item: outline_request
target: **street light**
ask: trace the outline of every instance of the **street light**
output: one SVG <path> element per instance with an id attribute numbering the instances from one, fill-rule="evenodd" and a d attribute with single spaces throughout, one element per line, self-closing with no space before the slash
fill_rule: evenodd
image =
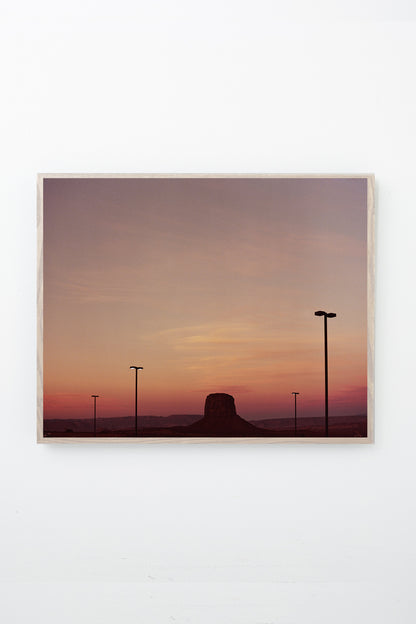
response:
<path id="1" fill-rule="evenodd" d="M 315 312 L 315 316 L 324 316 L 324 341 L 325 363 L 325 436 L 328 437 L 328 374 L 328 356 L 327 333 L 327 319 L 336 317 L 336 313 L 328 313 L 324 311 L 320 310 Z"/>
<path id="2" fill-rule="evenodd" d="M 96 436 L 96 398 L 99 398 L 99 395 L 91 395 L 92 398 L 94 398 L 94 436 Z"/>
<path id="3" fill-rule="evenodd" d="M 138 392 L 137 394 L 138 374 L 138 370 L 143 370 L 143 366 L 133 366 L 133 365 L 129 368 L 135 370 L 135 432 L 136 438 L 138 435 L 138 425 L 137 404 L 137 400 Z"/>
<path id="4" fill-rule="evenodd" d="M 295 436 L 297 436 L 297 395 L 301 394 L 298 392 L 292 392 L 292 395 L 294 395 L 295 403 L 294 401 L 294 406 L 295 426 Z"/>

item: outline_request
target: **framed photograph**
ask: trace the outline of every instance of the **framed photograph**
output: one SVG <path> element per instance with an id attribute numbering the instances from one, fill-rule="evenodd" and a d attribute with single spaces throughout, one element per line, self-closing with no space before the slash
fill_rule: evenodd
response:
<path id="1" fill-rule="evenodd" d="M 374 176 L 368 175 L 123 175 L 50 174 L 38 176 L 38 400 L 37 429 L 39 442 L 269 442 L 372 442 L 374 426 Z"/>

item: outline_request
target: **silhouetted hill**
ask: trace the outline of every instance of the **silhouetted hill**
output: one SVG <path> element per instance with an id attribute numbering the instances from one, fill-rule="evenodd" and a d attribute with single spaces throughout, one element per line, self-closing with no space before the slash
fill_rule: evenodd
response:
<path id="1" fill-rule="evenodd" d="M 329 437 L 367 437 L 367 414 L 360 414 L 358 415 L 336 416 L 329 417 Z M 325 425 L 323 417 L 297 418 L 297 433 L 298 437 L 321 437 L 325 435 Z M 281 435 L 289 436 L 294 434 L 294 418 L 275 418 L 273 419 L 263 419 L 255 421 L 255 424 L 263 428 L 277 432 Z"/>
<path id="2" fill-rule="evenodd" d="M 44 431 L 50 435 L 58 433 L 89 433 L 93 432 L 94 424 L 92 418 L 86 419 L 78 419 L 74 418 L 66 419 L 55 419 L 44 419 Z M 139 429 L 148 428 L 158 428 L 168 426 L 186 426 L 200 419 L 202 415 L 182 414 L 174 414 L 166 417 L 156 416 L 138 416 L 138 425 Z M 128 416 L 126 417 L 119 417 L 97 418 L 97 433 L 124 432 L 133 432 L 135 429 L 135 416 Z"/>
<path id="3" fill-rule="evenodd" d="M 216 393 L 208 395 L 206 399 L 204 417 L 186 428 L 188 435 L 215 436 L 236 436 L 234 437 L 248 436 L 267 435 L 267 431 L 241 418 L 236 412 L 234 398 L 230 395 L 223 393 Z"/>
<path id="4" fill-rule="evenodd" d="M 225 437 L 229 436 L 240 437 L 291 437 L 295 435 L 293 418 L 281 418 L 265 419 L 246 421 L 236 414 L 230 414 L 225 422 L 219 412 L 206 415 L 176 414 L 165 417 L 155 416 L 143 416 L 138 418 L 139 430 L 139 436 L 150 437 Z M 44 419 L 44 434 L 48 437 L 91 437 L 93 433 L 93 419 Z M 367 417 L 365 413 L 360 415 L 336 416 L 329 417 L 329 437 L 367 437 Z M 113 418 L 97 418 L 97 435 L 103 437 L 129 437 L 135 435 L 135 421 L 134 416 Z M 297 437 L 324 437 L 324 417 L 309 417 L 297 419 Z"/>
<path id="5" fill-rule="evenodd" d="M 232 396 L 224 393 L 216 393 L 208 395 L 205 404 L 204 417 L 197 421 L 187 426 L 175 427 L 165 427 L 160 429 L 146 428 L 140 433 L 145 437 L 159 436 L 160 437 L 271 437 L 276 436 L 274 432 L 269 430 L 263 429 L 245 420 L 236 414 L 234 399 Z"/>

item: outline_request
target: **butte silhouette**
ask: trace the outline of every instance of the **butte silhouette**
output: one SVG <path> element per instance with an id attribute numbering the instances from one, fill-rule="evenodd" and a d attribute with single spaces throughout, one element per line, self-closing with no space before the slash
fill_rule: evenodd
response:
<path id="1" fill-rule="evenodd" d="M 255 436 L 263 433 L 263 430 L 253 425 L 237 415 L 233 396 L 225 393 L 213 393 L 206 397 L 204 413 L 204 417 L 198 421 L 186 427 L 188 433 L 204 435 L 233 436 Z"/>
<path id="2" fill-rule="evenodd" d="M 275 432 L 258 427 L 241 418 L 236 412 L 234 397 L 225 393 L 213 393 L 206 397 L 204 413 L 203 418 L 187 426 L 177 426 L 154 429 L 156 428 L 142 430 L 142 435 L 146 436 L 157 435 L 155 436 L 192 437 L 270 437 L 276 435 Z"/>

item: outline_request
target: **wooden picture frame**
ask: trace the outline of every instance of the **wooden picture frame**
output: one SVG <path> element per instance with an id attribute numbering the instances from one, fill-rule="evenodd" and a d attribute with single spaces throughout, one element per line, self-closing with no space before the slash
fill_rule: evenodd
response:
<path id="1" fill-rule="evenodd" d="M 306 174 L 274 175 L 274 174 L 214 174 L 177 175 L 177 174 L 39 174 L 37 183 L 37 233 L 38 233 L 37 276 L 37 441 L 41 443 L 218 443 L 218 442 L 239 442 L 239 443 L 371 443 L 374 439 L 374 283 L 375 283 L 375 200 L 374 199 L 375 180 L 372 174 Z M 295 373 L 286 376 L 287 387 L 284 392 L 287 392 L 288 406 L 278 414 L 283 430 L 267 429 L 267 434 L 258 434 L 256 429 L 264 429 L 267 418 L 253 418 L 253 398 L 246 405 L 252 405 L 246 408 L 251 415 L 250 419 L 243 414 L 242 420 L 251 424 L 262 421 L 264 427 L 254 424 L 252 430 L 248 427 L 245 429 L 238 420 L 231 425 L 232 418 L 240 418 L 224 398 L 227 394 L 234 397 L 233 392 L 226 393 L 226 387 L 212 387 L 212 393 L 208 383 L 204 397 L 201 389 L 201 410 L 198 415 L 200 419 L 207 418 L 210 410 L 225 410 L 217 435 L 214 430 L 199 435 L 198 431 L 203 431 L 202 424 L 195 427 L 195 423 L 201 420 L 194 420 L 191 424 L 160 426 L 160 421 L 158 422 L 159 427 L 152 425 L 146 428 L 151 432 L 148 435 L 144 433 L 144 425 L 138 436 L 137 416 L 137 373 L 141 366 L 138 366 L 135 358 L 128 360 L 127 356 L 132 351 L 123 333 L 125 343 L 123 347 L 126 357 L 125 366 L 127 376 L 129 367 L 136 368 L 128 382 L 132 392 L 129 401 L 134 406 L 133 383 L 134 375 L 136 376 L 135 431 L 133 433 L 129 423 L 128 434 L 97 431 L 97 420 L 94 408 L 95 437 L 91 428 L 83 433 L 72 429 L 71 431 L 53 431 L 45 426 L 45 406 L 51 415 L 47 421 L 76 422 L 76 404 L 71 412 L 70 399 L 63 408 L 62 398 L 67 387 L 67 378 L 64 384 L 65 385 L 62 395 L 56 390 L 64 378 L 55 373 L 66 366 L 62 353 L 56 345 L 57 336 L 63 337 L 61 318 L 67 315 L 75 323 L 74 319 L 80 318 L 79 337 L 88 341 L 88 319 L 84 319 L 81 306 L 88 307 L 88 301 L 93 301 L 86 296 L 86 284 L 70 284 L 67 269 L 73 250 L 81 250 L 77 261 L 81 262 L 84 257 L 86 263 L 91 260 L 86 242 L 89 235 L 93 246 L 95 243 L 94 218 L 103 210 L 116 229 L 118 215 L 131 216 L 140 232 L 140 226 L 136 220 L 135 205 L 132 197 L 136 197 L 141 214 L 147 217 L 146 233 L 156 231 L 155 241 L 166 241 L 166 245 L 177 251 L 179 248 L 177 241 L 172 243 L 170 237 L 177 236 L 182 240 L 187 233 L 193 252 L 180 257 L 180 265 L 186 267 L 195 264 L 194 280 L 200 262 L 204 283 L 216 292 L 215 284 L 211 285 L 209 271 L 206 267 L 210 265 L 209 245 L 204 244 L 204 231 L 200 227 L 196 236 L 196 225 L 204 214 L 204 225 L 209 229 L 210 243 L 216 240 L 215 231 L 221 239 L 223 247 L 212 244 L 212 263 L 216 265 L 211 274 L 220 282 L 221 281 L 221 262 L 217 260 L 219 249 L 227 256 L 235 271 L 240 262 L 245 266 L 241 271 L 241 281 L 236 280 L 233 286 L 235 294 L 243 287 L 240 284 L 266 282 L 257 290 L 261 298 L 273 282 L 273 274 L 264 275 L 269 272 L 269 267 L 273 268 L 273 262 L 278 262 L 272 241 L 273 232 L 279 236 L 281 226 L 293 237 L 292 244 L 298 244 L 305 254 L 304 265 L 299 264 L 298 273 L 294 273 L 293 265 L 298 266 L 298 258 L 291 251 L 284 258 L 286 274 L 280 278 L 286 290 L 282 290 L 282 298 L 290 302 L 291 295 L 295 303 L 302 299 L 297 291 L 293 290 L 293 275 L 303 275 L 302 266 L 308 267 L 307 274 L 310 275 L 311 242 L 305 234 L 309 227 L 313 229 L 314 243 L 321 269 L 326 266 L 326 258 L 328 262 L 328 273 L 341 265 L 340 280 L 345 278 L 344 291 L 341 290 L 334 276 L 326 281 L 336 283 L 337 294 L 334 300 L 346 302 L 346 305 L 354 303 L 354 323 L 344 325 L 343 343 L 339 346 L 339 353 L 347 355 L 339 357 L 340 366 L 345 366 L 345 406 L 366 405 L 365 436 L 363 433 L 362 419 L 358 422 L 358 414 L 348 415 L 357 419 L 346 422 L 347 415 L 345 415 L 341 425 L 342 414 L 330 415 L 330 418 L 339 418 L 332 431 L 345 431 L 347 435 L 328 435 L 328 358 L 323 356 L 328 354 L 328 343 L 322 345 L 322 334 L 318 324 L 323 322 L 318 319 L 313 320 L 316 323 L 316 343 L 321 348 L 322 435 L 316 434 L 311 421 L 321 417 L 316 415 L 319 410 L 317 395 L 316 366 L 313 373 L 315 381 L 304 382 L 311 389 L 310 416 L 296 416 L 296 403 L 299 391 L 303 400 L 302 380 L 294 384 Z M 111 266 L 113 284 L 126 279 L 126 269 L 123 235 L 128 239 L 128 246 L 134 250 L 131 234 L 129 232 L 128 225 L 125 228 L 121 222 L 117 233 L 117 243 L 112 243 L 108 237 L 108 246 L 105 244 L 105 235 L 101 230 L 99 236 L 101 259 L 114 253 L 114 263 Z M 227 328 L 215 334 L 214 323 L 210 326 L 210 337 L 181 335 L 186 346 L 197 344 L 200 338 L 201 349 L 206 349 L 201 361 L 205 362 L 211 358 L 214 366 L 217 364 L 212 350 L 215 349 L 215 340 L 222 341 L 222 346 L 227 349 Z M 148 259 L 144 252 L 139 261 L 150 268 L 146 283 L 151 284 L 151 262 L 162 263 L 168 273 L 175 266 L 175 255 L 171 255 L 159 244 L 159 250 L 147 245 L 146 250 L 148 254 Z M 273 380 L 265 384 L 264 376 L 273 377 L 273 350 L 257 354 L 259 358 L 263 357 L 262 368 L 253 368 L 253 380 L 258 373 L 258 387 L 263 388 L 269 397 L 273 395 Z M 315 222 L 319 224 L 328 211 L 331 202 L 334 204 L 334 216 L 337 209 L 347 232 L 344 234 L 337 226 L 335 216 L 331 220 L 336 235 L 325 237 L 328 232 L 325 225 L 318 237 Z M 98 310 L 101 297 L 102 309 L 114 304 L 114 310 L 121 309 L 117 304 L 129 306 L 128 297 L 120 304 L 120 301 L 125 295 L 120 293 L 111 299 L 112 295 L 101 291 L 95 297 L 94 304 Z M 241 318 L 248 318 L 253 313 L 252 301 L 246 292 L 235 306 L 230 303 L 230 311 L 237 316 L 242 311 Z M 72 359 L 71 370 L 75 370 L 77 365 L 82 369 L 85 359 L 76 360 L 77 345 L 67 335 L 62 342 L 62 347 Z M 222 228 L 233 233 L 233 220 L 239 212 L 238 201 L 244 206 L 244 223 L 235 225 L 236 235 L 232 234 L 231 249 L 227 248 L 227 238 L 219 235 Z M 151 334 L 155 325 L 152 323 L 152 290 L 150 287 L 145 303 L 148 308 L 146 314 L 147 331 L 146 340 L 151 342 Z M 290 352 L 286 355 L 294 372 L 298 363 L 302 361 L 302 366 L 308 366 L 302 359 L 303 345 L 307 342 L 296 343 L 299 354 L 295 357 Z M 182 200 L 188 208 L 182 206 L 177 225 L 164 233 L 162 227 L 169 214 L 169 224 Z M 91 391 L 87 394 L 90 414 L 102 389 L 96 388 L 96 376 L 94 375 L 94 383 L 91 383 Z M 322 317 L 326 328 L 329 310 L 317 309 L 320 300 L 310 301 L 310 313 L 312 317 L 317 312 Z M 218 405 L 214 402 L 202 416 L 202 407 L 205 396 L 215 394 L 224 395 L 218 399 Z M 356 395 L 353 395 L 358 368 L 363 379 L 363 370 L 366 375 L 366 397 L 363 395 L 363 385 L 356 387 Z M 87 371 L 95 370 L 91 359 L 83 371 L 79 370 L 77 373 L 80 385 L 84 387 Z M 140 204 L 141 189 L 152 188 L 149 207 Z M 270 198 L 276 193 L 276 205 L 284 216 L 282 223 L 275 218 Z M 287 421 L 294 405 L 296 435 L 290 435 Z M 356 296 L 355 281 L 348 277 L 353 274 L 358 276 L 361 285 L 359 293 L 363 292 L 363 284 L 366 283 L 365 296 Z M 239 394 L 253 392 L 251 389 L 236 385 L 239 389 L 236 398 L 237 412 L 243 402 Z M 341 249 L 345 246 L 345 258 L 352 258 L 351 271 L 348 266 L 343 266 L 340 259 Z M 187 312 L 181 306 L 173 306 L 172 300 L 165 303 L 175 308 L 174 312 L 178 319 Z M 342 408 L 342 383 L 338 380 L 338 413 L 348 408 Z M 197 196 L 197 186 L 201 185 L 201 196 L 205 198 L 200 205 L 190 206 Z M 298 210 L 298 214 L 305 217 L 305 222 L 297 222 L 302 233 L 297 237 L 296 220 L 293 215 Z M 225 297 L 227 293 L 227 270 L 224 270 L 224 281 L 218 289 Z M 100 182 L 105 184 L 106 190 L 100 193 L 100 198 L 94 203 L 93 193 L 100 189 Z M 259 319 L 262 318 L 267 326 L 271 317 L 269 312 L 259 311 Z M 159 221 L 152 220 L 162 203 L 165 211 Z M 47 401 L 44 401 L 45 365 L 48 387 L 53 389 L 47 394 Z M 110 335 L 109 323 L 102 322 L 102 336 Z M 128 204 L 121 191 L 123 185 L 129 185 Z M 155 381 L 152 396 L 160 398 L 160 388 Z M 248 361 L 252 351 L 240 356 L 240 369 L 241 372 L 241 362 Z M 163 359 L 163 345 L 159 334 L 157 346 Z M 337 187 L 343 193 L 339 209 L 337 203 Z M 102 354 L 107 352 L 97 348 L 97 362 L 102 362 Z M 273 401 L 271 398 L 261 409 L 266 413 Z M 234 332 L 228 341 L 232 345 L 238 345 Z M 296 424 L 309 418 L 310 425 L 303 423 L 304 430 Z M 309 379 L 309 369 L 300 367 L 305 377 Z M 265 329 L 261 335 L 262 344 L 267 344 Z M 151 435 L 158 427 L 160 431 L 175 432 Z M 316 345 L 310 348 L 316 363 Z M 70 416 L 63 417 L 59 409 L 65 409 Z M 349 200 L 351 204 L 351 215 L 346 215 Z M 44 341 L 47 338 L 47 360 L 44 351 Z M 245 244 L 239 247 L 238 241 L 240 234 Z M 247 197 L 259 199 L 249 205 Z M 265 245 L 261 244 L 261 234 L 267 238 Z M 213 420 L 205 420 L 205 426 L 212 426 Z M 105 370 L 106 379 L 111 378 L 111 371 Z M 187 199 L 188 186 L 192 191 L 192 197 Z M 77 238 L 77 232 L 83 232 L 81 242 Z M 184 362 L 182 355 L 178 356 L 178 365 Z M 251 343 L 255 343 L 257 334 L 254 331 Z M 274 295 L 270 302 L 282 301 Z M 91 416 L 83 417 L 91 426 Z M 90 216 L 88 206 L 95 204 Z M 267 228 L 268 215 L 273 223 Z M 256 236 L 251 239 L 251 231 L 256 230 Z M 366 338 L 366 348 L 362 344 L 364 334 Z M 228 361 L 224 356 L 222 363 L 226 371 L 225 363 Z M 226 307 L 221 311 L 224 322 Z M 111 213 L 111 201 L 114 203 L 114 213 Z M 54 253 L 60 260 L 54 264 Z M 237 324 L 237 331 L 243 331 L 242 326 Z M 44 271 L 46 265 L 48 270 L 46 281 Z M 193 379 L 201 379 L 192 371 Z M 308 426 L 314 435 L 307 435 Z M 309 198 L 313 207 L 309 208 L 307 202 Z M 261 398 L 261 391 L 256 391 L 256 396 Z M 108 416 L 112 428 L 114 419 Z M 249 251 L 250 260 L 244 265 Z M 234 215 L 228 219 L 227 210 Z M 285 245 L 284 238 L 279 238 L 281 244 Z M 306 284 L 306 276 L 299 281 Z M 163 331 L 168 332 L 169 328 L 164 325 Z M 261 222 L 257 233 L 256 223 Z M 88 284 L 92 283 L 93 270 Z M 213 206 L 211 214 L 207 206 Z M 244 306 L 247 306 L 247 314 L 244 314 Z M 304 337 L 310 336 L 305 329 Z M 321 300 L 330 301 L 330 296 Z M 160 282 L 166 286 L 165 278 Z M 128 315 L 119 322 L 124 323 Z M 213 311 L 215 302 L 210 303 Z M 334 321 L 327 324 L 332 328 Z M 77 189 L 74 195 L 70 189 Z M 305 311 L 302 319 L 307 319 Z M 208 371 L 204 363 L 202 369 Z M 126 413 L 126 418 L 134 417 Z M 195 219 L 195 228 L 191 222 Z M 165 254 L 162 261 L 159 256 Z M 43 320 L 47 311 L 47 320 Z M 163 379 L 167 379 L 165 370 Z M 221 427 L 225 427 L 225 436 Z M 195 350 L 194 359 L 198 357 Z M 348 291 L 351 281 L 351 292 Z M 353 222 L 350 229 L 348 223 Z M 45 248 L 47 264 L 45 264 Z M 53 426 L 61 426 L 61 422 Z M 286 309 L 290 310 L 289 302 Z M 111 311 L 106 312 L 107 318 Z M 232 333 L 236 328 L 233 324 Z M 189 406 L 192 402 L 188 397 Z M 157 293 L 159 302 L 160 292 Z M 256 327 L 261 325 L 259 320 Z M 149 394 L 148 405 L 151 400 Z M 180 247 L 186 249 L 187 245 Z M 325 390 L 326 390 L 326 401 L 325 401 Z"/>

